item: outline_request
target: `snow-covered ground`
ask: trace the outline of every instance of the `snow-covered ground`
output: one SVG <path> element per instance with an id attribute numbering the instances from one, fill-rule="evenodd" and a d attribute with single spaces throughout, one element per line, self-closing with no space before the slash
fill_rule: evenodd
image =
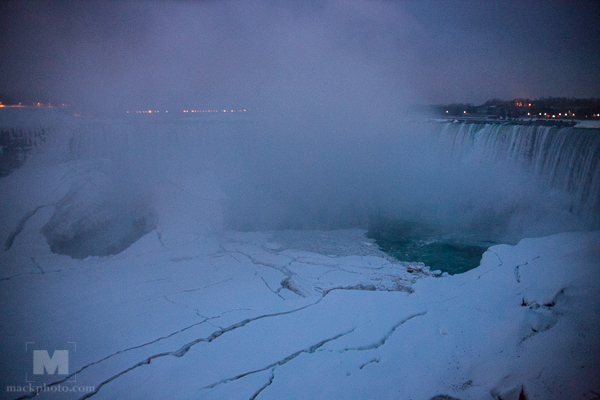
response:
<path id="1" fill-rule="evenodd" d="M 0 256 L 0 380 L 1 398 L 21 398 L 32 388 L 46 386 L 38 398 L 167 399 L 280 399 L 430 399 L 441 394 L 461 399 L 517 399 L 522 389 L 529 399 L 597 399 L 600 395 L 600 232 L 568 233 L 491 247 L 484 255 L 480 267 L 460 275 L 439 277 L 421 266 L 397 262 L 383 254 L 361 230 L 245 233 L 219 230 L 220 194 L 207 180 L 200 191 L 212 195 L 196 198 L 192 220 L 186 217 L 190 196 L 173 188 L 186 189 L 184 180 L 157 189 L 157 226 L 119 255 L 78 259 L 52 253 L 41 231 L 58 211 L 66 220 L 65 231 L 94 221 L 94 205 L 102 201 L 102 185 L 90 186 L 107 178 L 105 160 L 79 161 L 37 167 L 28 164 L 0 181 L 1 239 L 4 248 Z M 56 374 L 34 374 L 33 350 L 47 350 L 50 358 L 55 350 L 68 350 L 68 373 L 55 361 Z"/>
<path id="2" fill-rule="evenodd" d="M 205 157 L 215 146 L 196 154 L 196 131 L 184 124 L 191 142 L 151 141 L 173 127 L 168 122 L 118 161 L 110 158 L 110 146 L 127 148 L 135 138 L 124 131 L 124 144 L 111 142 L 112 125 L 75 119 L 60 111 L 18 109 L 2 114 L 0 126 L 18 136 L 43 129 L 48 140 L 32 148 L 24 165 L 0 181 L 0 398 L 205 399 L 291 398 L 300 399 L 517 399 L 522 390 L 529 399 L 599 399 L 600 391 L 600 232 L 573 232 L 491 247 L 484 255 L 480 267 L 460 275 L 442 276 L 419 264 L 402 263 L 385 255 L 362 230 L 239 232 L 223 230 L 226 196 L 217 182 L 218 167 Z M 126 188 L 133 180 L 120 180 L 113 168 L 138 168 L 152 167 L 155 160 L 145 153 L 159 142 L 164 148 L 152 154 L 167 158 L 151 172 L 161 175 L 129 192 Z M 127 247 L 116 255 L 75 258 L 57 253 L 112 252 Z M 108 147 L 83 151 L 76 146 L 98 147 L 104 138 Z M 175 166 L 168 161 L 184 154 Z M 84 141 L 105 134 L 101 141 Z M 143 237 L 128 246 L 136 234 Z M 151 123 L 139 129 L 155 129 Z"/>

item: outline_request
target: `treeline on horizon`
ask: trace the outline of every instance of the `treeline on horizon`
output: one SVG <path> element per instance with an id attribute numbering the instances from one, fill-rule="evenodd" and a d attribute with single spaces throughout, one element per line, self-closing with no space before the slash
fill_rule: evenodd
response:
<path id="1" fill-rule="evenodd" d="M 418 107 L 419 111 L 446 116 L 461 116 L 470 115 L 493 116 L 507 118 L 540 117 L 544 118 L 551 117 L 557 118 L 590 119 L 600 119 L 600 98 L 594 98 L 584 99 L 569 97 L 547 97 L 538 99 L 518 98 L 510 100 L 492 99 L 480 105 L 475 105 L 471 103 L 455 103 L 444 105 L 431 105 Z"/>

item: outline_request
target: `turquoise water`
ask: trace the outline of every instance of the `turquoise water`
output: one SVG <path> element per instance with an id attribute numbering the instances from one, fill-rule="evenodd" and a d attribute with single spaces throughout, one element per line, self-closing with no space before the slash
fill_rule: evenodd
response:
<path id="1" fill-rule="evenodd" d="M 422 262 L 433 270 L 439 270 L 452 274 L 462 273 L 477 267 L 480 263 L 482 255 L 488 248 L 496 243 L 482 239 L 480 235 L 469 233 L 459 235 L 455 234 L 442 233 L 432 226 L 406 221 L 384 221 L 373 225 L 368 232 L 368 237 L 373 238 L 383 251 L 401 261 Z"/>

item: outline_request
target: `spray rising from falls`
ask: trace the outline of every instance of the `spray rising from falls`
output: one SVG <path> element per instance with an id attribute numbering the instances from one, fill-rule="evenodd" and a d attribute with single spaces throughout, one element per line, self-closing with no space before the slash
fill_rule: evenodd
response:
<path id="1" fill-rule="evenodd" d="M 483 252 L 494 243 L 515 243 L 524 237 L 542 236 L 564 231 L 595 229 L 600 228 L 600 132 L 596 130 L 518 124 L 506 123 L 433 123 L 430 127 L 431 153 L 437 155 L 433 169 L 437 178 L 432 178 L 437 190 L 422 186 L 432 196 L 440 195 L 444 203 L 436 208 L 423 201 L 425 212 L 418 218 L 407 218 L 406 213 L 378 221 L 371 227 L 369 234 L 387 252 L 404 261 L 421 261 L 435 269 L 451 273 L 461 273 L 478 266 Z"/>
<path id="2" fill-rule="evenodd" d="M 596 130 L 516 125 L 458 124 L 382 119 L 356 120 L 298 119 L 296 123 L 231 116 L 216 118 L 163 116 L 146 116 L 115 120 L 73 119 L 56 125 L 50 131 L 42 148 L 35 150 L 22 168 L 62 164 L 61 182 L 69 182 L 70 190 L 54 204 L 55 213 L 43 230 L 53 251 L 78 257 L 118 253 L 150 230 L 157 230 L 164 239 L 171 230 L 206 234 L 226 228 L 242 230 L 370 228 L 379 221 L 406 220 L 418 231 L 451 237 L 476 236 L 480 241 L 515 242 L 522 238 L 572 230 L 599 229 L 600 173 L 600 133 Z M 13 222 L 5 221 L 7 235 L 14 233 L 21 218 L 32 210 L 22 210 Z M 32 135 L 47 127 L 41 122 L 31 129 Z"/>
<path id="3" fill-rule="evenodd" d="M 585 129 L 532 125 L 500 124 L 455 124 L 438 125 L 437 131 L 442 143 L 451 152 L 451 158 L 460 164 L 459 168 L 476 168 L 489 171 L 491 165 L 497 177 L 503 176 L 507 185 L 518 181 L 519 187 L 513 189 L 513 195 L 518 202 L 515 206 L 514 217 L 521 217 L 520 224 L 532 224 L 532 229 L 523 229 L 530 235 L 547 234 L 562 230 L 595 229 L 600 228 L 600 132 L 595 129 Z M 538 221 L 531 219 L 538 213 Z"/>
<path id="4" fill-rule="evenodd" d="M 547 195 L 558 194 L 568 198 L 568 212 L 589 221 L 589 228 L 600 228 L 600 131 L 596 129 L 581 129 L 569 127 L 558 127 L 533 125 L 465 123 L 461 124 L 441 124 L 437 129 L 443 142 L 450 148 L 454 158 L 475 167 L 491 162 L 503 164 L 507 170 L 532 174 L 542 189 L 542 193 Z"/>

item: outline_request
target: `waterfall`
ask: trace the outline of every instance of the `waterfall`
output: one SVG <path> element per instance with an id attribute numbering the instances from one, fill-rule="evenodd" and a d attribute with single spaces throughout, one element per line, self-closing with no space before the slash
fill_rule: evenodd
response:
<path id="1" fill-rule="evenodd" d="M 475 166 L 490 161 L 498 162 L 509 168 L 519 169 L 532 174 L 547 190 L 557 190 L 569 194 L 573 200 L 571 212 L 594 221 L 594 227 L 600 226 L 600 130 L 531 125 L 474 123 L 445 123 L 436 127 L 443 144 L 451 152 L 451 156 L 454 160 L 471 163 Z"/>
<path id="2" fill-rule="evenodd" d="M 341 131 L 332 135 L 324 128 L 316 134 L 263 132 L 251 122 L 233 119 L 171 118 L 88 121 L 73 133 L 69 154 L 75 158 L 109 157 L 115 171 L 114 182 L 117 192 L 127 193 L 132 186 L 138 188 L 145 182 L 154 182 L 180 175 L 182 171 L 209 171 L 236 204 L 230 211 L 237 217 L 257 219 L 253 226 L 272 228 L 280 225 L 261 224 L 268 218 L 286 221 L 301 215 L 303 221 L 316 221 L 322 214 L 334 219 L 337 211 L 348 209 L 355 219 L 365 221 L 375 208 L 399 218 L 409 215 L 418 220 L 461 227 L 476 224 L 496 225 L 503 220 L 507 231 L 516 230 L 535 236 L 567 230 L 596 229 L 600 227 L 600 131 L 593 129 L 500 123 L 427 123 L 423 121 L 408 121 L 395 136 L 391 131 L 368 135 L 353 133 L 344 140 L 333 140 L 330 136 L 341 137 Z M 257 217 L 263 208 L 282 213 L 276 216 Z M 343 202 L 347 199 L 352 202 L 351 207 Z M 354 171 L 352 179 L 346 171 Z"/>
<path id="3" fill-rule="evenodd" d="M 241 230 L 367 228 L 376 220 L 400 220 L 432 227 L 437 234 L 458 237 L 473 236 L 478 240 L 513 243 L 523 238 L 577 230 L 600 229 L 600 130 L 507 123 L 444 123 L 402 119 L 378 121 L 366 120 L 362 125 L 310 119 L 294 125 L 288 121 L 231 116 L 206 116 L 148 115 L 111 119 L 74 118 L 56 110 L 23 109 L 1 114 L 3 158 L 12 170 L 22 165 L 30 170 L 52 168 L 62 163 L 70 165 L 73 193 L 57 206 L 55 232 L 47 230 L 48 236 L 63 234 L 59 220 L 74 215 L 89 219 L 88 203 L 93 203 L 97 222 L 93 232 L 99 231 L 117 219 L 127 222 L 124 232 L 138 232 L 138 221 L 146 221 L 145 229 L 171 227 L 189 220 L 194 229 L 218 230 L 220 226 Z M 26 164 L 5 145 L 17 137 L 29 151 Z"/>

